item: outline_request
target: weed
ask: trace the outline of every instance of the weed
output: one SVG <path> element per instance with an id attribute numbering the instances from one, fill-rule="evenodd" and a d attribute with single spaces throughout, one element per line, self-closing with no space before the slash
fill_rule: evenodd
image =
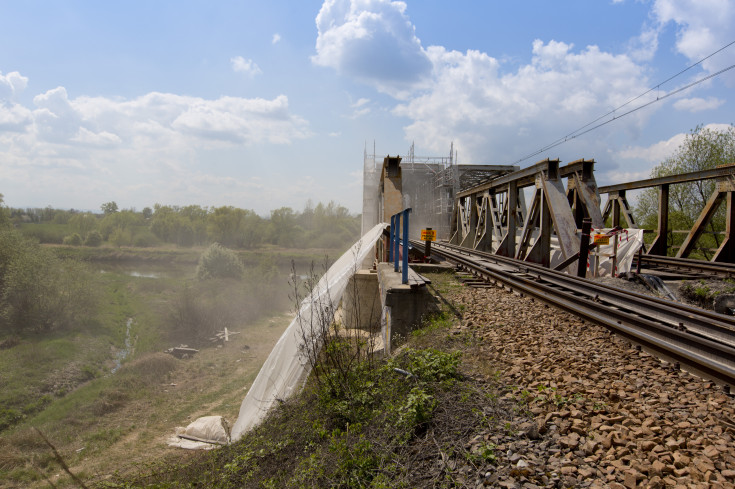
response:
<path id="1" fill-rule="evenodd" d="M 470 453 L 470 458 L 472 462 L 479 463 L 489 463 L 495 465 L 497 462 L 497 456 L 495 451 L 498 447 L 494 444 L 485 442 L 476 447 L 474 451 Z"/>

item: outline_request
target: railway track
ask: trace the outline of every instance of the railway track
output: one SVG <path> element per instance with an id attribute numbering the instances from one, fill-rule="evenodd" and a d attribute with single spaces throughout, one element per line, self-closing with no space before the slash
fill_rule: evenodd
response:
<path id="1" fill-rule="evenodd" d="M 716 381 L 729 390 L 735 386 L 735 318 L 614 287 L 607 286 L 552 270 L 530 263 L 441 243 L 433 243 L 432 256 L 438 255 L 476 277 L 519 294 L 539 300 L 604 326 L 650 352 L 696 374 Z M 414 247 L 423 249 L 423 242 L 411 241 Z"/>
<path id="2" fill-rule="evenodd" d="M 717 263 L 700 260 L 651 255 L 640 255 L 642 268 L 649 271 L 688 276 L 692 278 L 720 278 L 735 279 L 735 265 L 728 263 Z M 634 266 L 636 266 L 638 257 L 634 261 Z"/>

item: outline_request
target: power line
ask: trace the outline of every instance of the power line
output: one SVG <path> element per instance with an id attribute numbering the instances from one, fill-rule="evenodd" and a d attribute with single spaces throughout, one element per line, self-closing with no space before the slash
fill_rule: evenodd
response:
<path id="1" fill-rule="evenodd" d="M 653 91 L 659 89 L 663 85 L 722 51 L 735 44 L 734 40 L 721 48 L 703 58 L 653 87 L 603 115 L 562 137 L 524 157 L 517 160 L 512 164 L 517 164 L 564 143 L 630 114 L 685 90 L 721 74 L 735 68 L 735 64 L 730 66 L 717 72 L 706 76 L 698 80 L 666 94 L 624 113 L 613 117 L 613 118 L 587 129 L 590 126 L 618 111 L 628 105 Z"/>

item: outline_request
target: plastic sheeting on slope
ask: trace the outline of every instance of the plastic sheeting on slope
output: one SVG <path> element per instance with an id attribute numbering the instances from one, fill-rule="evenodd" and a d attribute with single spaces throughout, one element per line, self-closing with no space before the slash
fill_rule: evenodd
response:
<path id="1" fill-rule="evenodd" d="M 181 427 L 176 429 L 176 434 L 168 439 L 168 445 L 188 449 L 202 449 L 207 450 L 212 449 L 220 445 L 228 444 L 230 440 L 229 435 L 229 428 L 225 419 L 221 416 L 205 416 L 197 419 L 185 428 Z"/>
<path id="2" fill-rule="evenodd" d="M 315 286 L 310 296 L 302 301 L 299 313 L 282 335 L 269 355 L 244 399 L 241 405 L 238 418 L 232 429 L 231 436 L 232 442 L 240 439 L 244 433 L 259 423 L 277 400 L 285 399 L 300 390 L 310 370 L 310 366 L 300 353 L 300 348 L 303 334 L 310 329 L 308 322 L 313 318 L 324 318 L 335 312 L 327 310 L 339 302 L 350 278 L 359 268 L 382 234 L 388 224 L 382 223 L 376 225 L 334 263 Z"/>

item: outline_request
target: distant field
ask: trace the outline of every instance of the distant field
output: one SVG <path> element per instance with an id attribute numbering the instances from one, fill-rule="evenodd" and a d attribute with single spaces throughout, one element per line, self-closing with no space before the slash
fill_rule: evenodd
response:
<path id="1" fill-rule="evenodd" d="M 201 284 L 194 279 L 196 265 L 203 249 L 82 247 L 53 246 L 58 256 L 78 258 L 99 269 L 98 286 L 104 297 L 100 315 L 86 327 L 72 331 L 0 338 L 0 404 L 2 408 L 0 430 L 0 488 L 47 486 L 40 474 L 60 473 L 50 451 L 30 427 L 38 427 L 54 443 L 69 464 L 87 478 L 98 472 L 107 472 L 167 451 L 162 441 L 177 427 L 203 414 L 221 414 L 233 421 L 248 384 L 289 321 L 288 276 L 292 259 L 299 270 L 306 270 L 313 261 L 318 271 L 328 254 L 332 260 L 340 253 L 334 250 L 295 250 L 270 247 L 237 253 L 246 267 L 246 276 L 241 282 L 213 281 Z M 192 317 L 206 324 L 228 324 L 230 330 L 242 332 L 221 349 L 206 344 L 193 359 L 179 360 L 159 352 L 181 342 L 176 335 L 186 333 L 181 324 Z"/>

